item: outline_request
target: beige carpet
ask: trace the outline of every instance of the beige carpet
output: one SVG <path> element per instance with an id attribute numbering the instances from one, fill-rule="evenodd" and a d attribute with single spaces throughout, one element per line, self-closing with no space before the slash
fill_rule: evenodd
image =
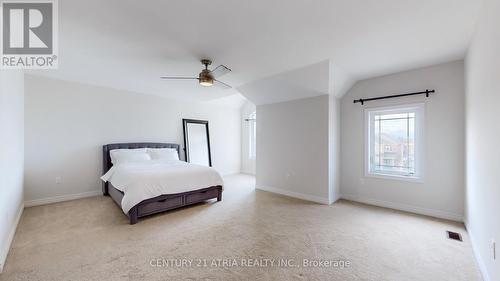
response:
<path id="1" fill-rule="evenodd" d="M 0 280 L 297 280 L 481 280 L 464 227 L 457 223 L 344 201 L 340 201 L 331 206 L 320 205 L 261 191 L 255 191 L 253 177 L 239 175 L 226 178 L 226 186 L 222 202 L 203 204 L 142 219 L 137 225 L 131 226 L 119 208 L 107 197 L 96 197 L 25 209 L 3 273 Z M 349 262 L 350 266 L 340 267 L 335 263 L 319 268 L 301 266 L 304 259 L 311 261 L 328 260 Z M 445 237 L 445 229 L 462 232 L 464 242 L 451 241 Z M 171 259 L 180 263 L 184 258 L 186 263 L 170 266 Z M 270 259 L 276 259 L 275 264 L 270 267 Z M 279 258 L 282 264 L 276 267 Z M 190 266 L 187 260 L 194 260 Z"/>

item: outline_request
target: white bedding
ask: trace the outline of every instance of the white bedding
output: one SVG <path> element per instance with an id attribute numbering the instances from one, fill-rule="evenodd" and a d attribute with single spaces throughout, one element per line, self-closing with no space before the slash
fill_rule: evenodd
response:
<path id="1" fill-rule="evenodd" d="M 122 209 L 127 214 L 131 208 L 146 199 L 150 199 L 163 194 L 172 194 L 185 192 L 210 187 L 210 186 L 223 185 L 223 181 L 220 175 L 214 168 L 173 160 L 151 160 L 142 162 L 126 163 L 113 166 L 101 179 L 109 182 L 116 188 L 124 192 L 124 196 L 122 200 Z"/>

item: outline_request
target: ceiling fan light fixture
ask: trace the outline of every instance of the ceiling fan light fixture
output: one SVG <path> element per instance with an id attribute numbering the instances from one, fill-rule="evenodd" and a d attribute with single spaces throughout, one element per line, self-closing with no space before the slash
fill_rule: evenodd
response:
<path id="1" fill-rule="evenodd" d="M 203 86 L 208 87 L 213 85 L 213 79 L 200 79 L 199 82 L 200 85 Z"/>

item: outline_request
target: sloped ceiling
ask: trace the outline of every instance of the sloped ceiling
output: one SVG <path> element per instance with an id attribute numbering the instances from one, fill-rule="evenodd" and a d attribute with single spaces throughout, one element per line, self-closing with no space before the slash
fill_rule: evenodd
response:
<path id="1" fill-rule="evenodd" d="M 158 79 L 162 75 L 194 76 L 201 70 L 200 58 L 212 58 L 215 64 L 225 64 L 234 70 L 221 80 L 238 88 L 270 76 L 329 60 L 337 67 L 344 73 L 335 79 L 350 81 L 462 58 L 468 46 L 481 0 L 324 0 L 309 1 L 297 0 L 260 0 L 244 1 L 222 0 L 151 0 L 147 1 L 127 0 L 74 0 L 59 2 L 59 70 L 29 71 L 32 74 L 156 95 L 186 99 L 209 100 L 237 94 L 237 90 L 222 90 L 215 88 L 204 88 L 191 81 L 168 82 Z M 311 91 L 323 90 L 324 80 L 320 86 L 311 87 Z M 295 91 L 287 91 L 293 99 Z M 272 98 L 278 100 L 284 97 Z"/>
<path id="2" fill-rule="evenodd" d="M 356 81 L 353 76 L 348 74 L 340 67 L 336 66 L 333 62 L 328 60 L 294 70 L 278 74 L 251 82 L 237 88 L 237 90 L 253 103 L 257 105 L 281 102 L 298 99 L 311 97 L 328 94 L 340 98 L 353 86 Z"/>
<path id="3" fill-rule="evenodd" d="M 325 61 L 316 64 L 283 73 L 254 81 L 238 87 L 238 91 L 253 103 L 257 105 L 280 102 L 297 99 L 311 97 L 328 94 L 330 90 L 329 78 L 330 72 L 330 65 L 329 61 Z"/>

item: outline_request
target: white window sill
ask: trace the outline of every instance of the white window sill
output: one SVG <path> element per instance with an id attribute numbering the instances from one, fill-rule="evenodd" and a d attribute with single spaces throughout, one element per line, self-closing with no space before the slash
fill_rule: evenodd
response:
<path id="1" fill-rule="evenodd" d="M 423 183 L 423 179 L 422 177 L 408 176 L 399 175 L 385 174 L 373 172 L 365 173 L 365 177 L 392 180 L 404 181 L 409 182 L 419 183 Z"/>

